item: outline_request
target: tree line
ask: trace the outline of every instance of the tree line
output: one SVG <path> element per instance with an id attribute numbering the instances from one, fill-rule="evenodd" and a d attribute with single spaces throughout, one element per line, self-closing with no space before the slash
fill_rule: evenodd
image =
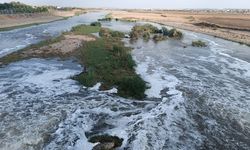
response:
<path id="1" fill-rule="evenodd" d="M 0 2 L 0 13 L 3 14 L 9 14 L 26 13 L 37 13 L 48 12 L 48 8 L 46 7 L 34 7 L 24 4 L 23 4 L 19 2 L 13 2 L 9 3 L 3 3 L 1 4 Z"/>

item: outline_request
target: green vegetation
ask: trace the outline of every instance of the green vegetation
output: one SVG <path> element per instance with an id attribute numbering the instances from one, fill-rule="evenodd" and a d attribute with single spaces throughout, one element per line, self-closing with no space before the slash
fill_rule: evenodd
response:
<path id="1" fill-rule="evenodd" d="M 100 36 L 102 37 L 106 37 L 106 38 L 110 37 L 117 38 L 124 38 L 125 36 L 126 35 L 122 32 L 117 31 L 113 31 L 107 28 L 101 28 L 100 32 L 99 33 Z"/>
<path id="2" fill-rule="evenodd" d="M 207 47 L 207 44 L 204 42 L 200 40 L 196 40 L 198 41 L 193 41 L 192 44 L 193 47 Z"/>
<path id="3" fill-rule="evenodd" d="M 168 37 L 180 40 L 181 38 L 182 40 L 183 36 L 182 32 L 176 29 L 171 29 L 170 31 L 169 29 L 168 36 Z"/>
<path id="4" fill-rule="evenodd" d="M 156 42 L 163 41 L 167 39 L 167 37 L 161 34 L 157 34 L 153 36 L 153 41 Z"/>
<path id="5" fill-rule="evenodd" d="M 34 57 L 39 57 L 44 58 L 57 56 L 62 57 L 58 54 L 52 53 L 39 53 L 39 48 L 45 46 L 49 46 L 54 43 L 58 42 L 65 39 L 64 34 L 68 34 L 87 35 L 99 31 L 100 37 L 93 41 L 86 42 L 78 48 L 72 56 L 75 56 L 86 68 L 82 73 L 73 77 L 72 78 L 78 81 L 82 84 L 88 87 L 93 87 L 96 83 L 100 82 L 102 83 L 101 90 L 107 90 L 116 87 L 118 90 L 118 95 L 128 98 L 143 99 L 145 96 L 144 92 L 147 88 L 146 84 L 140 76 L 134 71 L 135 63 L 131 55 L 131 48 L 125 46 L 122 40 L 124 33 L 110 30 L 111 29 L 102 28 L 98 25 L 94 26 L 88 25 L 80 25 L 72 28 L 71 32 L 66 32 L 61 36 L 54 39 L 51 39 L 32 45 L 17 52 L 15 52 L 0 59 L 1 65 L 7 64 L 7 63 L 21 60 Z M 33 50 L 37 50 L 38 53 L 32 53 Z M 25 51 L 29 50 L 31 53 Z"/>
<path id="6" fill-rule="evenodd" d="M 162 27 L 162 33 L 164 36 L 168 36 L 169 35 L 169 31 L 166 27 Z"/>
<path id="7" fill-rule="evenodd" d="M 139 40 L 137 39 L 142 38 L 146 41 L 148 41 L 150 39 L 150 35 L 156 33 L 158 33 L 158 28 L 150 24 L 147 24 L 143 25 L 137 25 L 133 27 L 131 32 L 130 33 L 130 38 L 133 40 Z"/>
<path id="8" fill-rule="evenodd" d="M 158 28 L 150 24 L 146 24 L 144 25 L 137 25 L 133 27 L 131 32 L 130 33 L 130 37 L 132 41 L 137 40 L 140 38 L 144 39 L 146 41 L 150 40 L 152 36 L 150 35 L 154 35 L 153 38 L 153 40 L 157 42 L 158 41 L 166 40 L 168 38 L 178 39 L 178 40 L 183 38 L 183 33 L 175 29 L 168 30 L 166 27 L 162 27 L 162 29 L 158 29 Z"/>
<path id="9" fill-rule="evenodd" d="M 86 71 L 72 78 L 76 80 L 82 84 L 88 87 L 94 86 L 96 83 L 101 82 L 102 84 L 101 89 L 106 90 L 111 88 L 115 86 L 118 88 L 118 95 L 125 97 L 129 97 L 139 99 L 141 99 L 145 97 L 144 93 L 147 87 L 145 82 L 141 79 L 139 75 L 136 74 L 134 68 L 135 64 L 130 53 L 131 49 L 124 46 L 124 44 L 121 40 L 120 36 L 114 36 L 106 34 L 107 29 L 101 29 L 101 31 L 105 30 L 105 34 L 100 32 L 101 38 L 97 39 L 96 41 L 88 42 L 79 48 L 80 52 L 79 58 L 86 67 Z M 113 31 L 110 33 L 118 33 Z"/>
<path id="10" fill-rule="evenodd" d="M 92 26 L 97 26 L 101 27 L 103 25 L 99 22 L 93 22 L 89 25 Z"/>
<path id="11" fill-rule="evenodd" d="M 126 18 L 118 19 L 120 18 L 115 18 L 116 21 L 131 22 L 137 22 L 137 20 L 133 19 Z"/>
<path id="12" fill-rule="evenodd" d="M 107 14 L 104 18 L 100 19 L 97 20 L 99 21 L 112 21 L 112 15 L 111 14 Z"/>
<path id="13" fill-rule="evenodd" d="M 112 18 L 101 18 L 103 19 L 98 19 L 98 21 L 112 21 Z"/>
<path id="14" fill-rule="evenodd" d="M 71 29 L 71 33 L 72 32 L 75 34 L 80 35 L 84 35 L 88 34 L 95 33 L 99 32 L 101 28 L 100 26 L 83 25 L 79 25 L 74 27 Z"/>
<path id="15" fill-rule="evenodd" d="M 34 7 L 20 3 L 21 2 L 13 2 L 9 3 L 6 3 L 0 4 L 0 13 L 4 14 L 8 14 L 25 13 L 35 13 L 48 12 L 48 8 L 46 7 Z"/>

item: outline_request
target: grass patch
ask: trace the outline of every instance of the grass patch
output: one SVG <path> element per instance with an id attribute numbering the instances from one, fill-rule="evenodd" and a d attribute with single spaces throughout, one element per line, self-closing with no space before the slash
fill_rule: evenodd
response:
<path id="1" fill-rule="evenodd" d="M 99 26 L 85 25 L 80 25 L 73 27 L 71 30 L 71 32 L 75 33 L 73 34 L 81 35 L 85 35 L 93 33 L 96 33 L 100 31 L 101 27 Z"/>
<path id="2" fill-rule="evenodd" d="M 118 95 L 125 97 L 133 98 L 137 99 L 141 99 L 145 97 L 144 93 L 146 89 L 146 83 L 141 79 L 139 75 L 136 74 L 134 68 L 135 64 L 130 53 L 131 49 L 127 47 L 126 48 L 120 38 L 110 37 L 104 37 L 106 36 L 100 38 L 95 41 L 88 42 L 79 49 L 80 53 L 79 58 L 86 67 L 86 71 L 72 78 L 76 80 L 82 84 L 88 87 L 94 86 L 96 83 L 101 82 L 102 84 L 101 90 L 105 90 L 109 89 L 113 87 L 118 87 Z"/>
<path id="3" fill-rule="evenodd" d="M 101 28 L 100 32 L 99 33 L 100 36 L 102 37 L 106 37 L 106 38 L 110 37 L 115 38 L 124 38 L 125 36 L 126 35 L 122 32 L 116 31 L 111 30 L 107 28 Z"/>
<path id="4" fill-rule="evenodd" d="M 192 46 L 195 47 L 207 47 L 207 44 L 204 42 L 200 40 L 196 40 L 198 41 L 192 41 Z"/>

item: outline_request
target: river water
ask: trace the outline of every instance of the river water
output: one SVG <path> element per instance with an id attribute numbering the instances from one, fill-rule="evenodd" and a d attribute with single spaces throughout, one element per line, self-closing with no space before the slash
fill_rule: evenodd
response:
<path id="1" fill-rule="evenodd" d="M 7 150 L 30 150 L 34 149 L 55 150 L 90 150 L 94 145 L 86 141 L 88 137 L 95 134 L 109 134 L 118 136 L 124 139 L 121 149 L 131 150 L 146 150 L 213 149 L 250 149 L 250 47 L 205 35 L 186 31 L 184 31 L 184 39 L 180 41 L 170 40 L 157 43 L 150 41 L 146 43 L 140 40 L 132 44 L 125 40 L 128 46 L 134 47 L 132 54 L 137 63 L 136 71 L 151 86 L 146 92 L 147 98 L 143 101 L 125 99 L 106 92 L 101 92 L 93 88 L 86 89 L 74 81 L 70 77 L 81 72 L 82 68 L 75 60 L 45 59 L 34 58 L 9 64 L 0 68 L 0 149 Z M 105 15 L 102 13 L 91 13 L 61 21 L 5 32 L 0 32 L 0 57 L 33 43 L 55 36 L 77 24 L 91 22 Z M 135 23 L 119 22 L 107 22 L 102 24 L 112 29 L 128 32 Z M 198 38 L 209 43 L 207 48 L 193 48 L 190 43 Z"/>

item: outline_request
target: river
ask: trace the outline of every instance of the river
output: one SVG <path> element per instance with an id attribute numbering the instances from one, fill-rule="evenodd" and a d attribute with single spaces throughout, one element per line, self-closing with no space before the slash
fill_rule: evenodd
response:
<path id="1" fill-rule="evenodd" d="M 107 133 L 112 135 L 116 135 L 124 139 L 121 150 L 155 150 L 218 149 L 241 149 L 250 150 L 250 48 L 243 45 L 206 35 L 183 30 L 184 39 L 180 41 L 170 40 L 154 43 L 153 41 L 145 42 L 141 40 L 135 43 L 130 43 L 125 39 L 126 44 L 134 48 L 132 54 L 137 64 L 136 70 L 151 87 L 146 91 L 147 98 L 142 101 L 121 98 L 107 92 L 98 91 L 94 88 L 85 89 L 70 77 L 81 72 L 82 68 L 74 59 L 62 60 L 57 58 L 51 59 L 42 59 L 34 58 L 9 64 L 0 68 L 0 149 L 7 150 L 30 150 L 34 149 L 55 150 L 90 150 L 94 145 L 86 140 L 90 135 Z M 89 13 L 66 20 L 4 32 L 0 32 L 0 57 L 42 40 L 56 36 L 78 24 L 91 22 L 103 17 L 105 13 Z M 128 32 L 135 23 L 113 21 L 104 23 L 103 26 L 120 31 Z M 192 40 L 200 39 L 208 43 L 208 47 L 202 48 L 195 48 L 191 46 Z"/>

